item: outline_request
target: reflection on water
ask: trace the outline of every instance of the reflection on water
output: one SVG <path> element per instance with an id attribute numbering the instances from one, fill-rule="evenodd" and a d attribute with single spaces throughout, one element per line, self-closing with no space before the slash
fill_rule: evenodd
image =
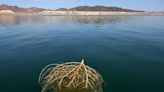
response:
<path id="1" fill-rule="evenodd" d="M 27 22 L 32 23 L 40 23 L 48 20 L 51 21 L 64 22 L 68 22 L 72 21 L 70 22 L 81 23 L 85 24 L 92 23 L 99 24 L 107 22 L 115 23 L 123 21 L 126 21 L 130 19 L 133 19 L 133 16 L 53 16 L 55 17 L 51 16 L 21 16 L 5 15 L 0 15 L 0 25 L 3 26 L 19 25 L 19 24 Z"/>
<path id="2" fill-rule="evenodd" d="M 131 17 L 125 16 L 62 16 L 58 17 L 55 19 L 61 22 L 65 22 L 69 21 L 77 23 L 81 23 L 85 24 L 90 23 L 94 23 L 98 24 L 108 22 L 115 22 L 113 23 L 118 22 L 119 22 L 131 19 Z"/>
<path id="3" fill-rule="evenodd" d="M 40 21 L 44 21 L 40 18 L 42 17 L 34 16 L 21 16 L 7 15 L 0 15 L 0 26 L 7 26 L 18 25 L 22 23 L 28 22 L 33 23 L 40 23 Z"/>

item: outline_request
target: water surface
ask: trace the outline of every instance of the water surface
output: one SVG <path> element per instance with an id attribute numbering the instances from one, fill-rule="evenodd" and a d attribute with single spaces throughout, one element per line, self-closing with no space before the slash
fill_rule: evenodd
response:
<path id="1" fill-rule="evenodd" d="M 0 16 L 0 92 L 40 92 L 40 88 L 37 83 L 37 79 L 40 72 L 42 68 L 48 64 L 53 63 L 61 63 L 67 61 L 79 61 L 83 58 L 85 59 L 85 63 L 89 65 L 94 68 L 101 73 L 107 85 L 104 88 L 104 92 L 164 92 L 164 16 L 150 16 L 146 15 L 138 16 L 127 16 L 120 15 L 116 16 Z"/>

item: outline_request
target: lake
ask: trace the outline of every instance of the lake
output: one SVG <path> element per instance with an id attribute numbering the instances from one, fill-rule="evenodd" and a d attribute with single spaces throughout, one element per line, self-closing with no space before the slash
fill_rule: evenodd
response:
<path id="1" fill-rule="evenodd" d="M 0 19 L 0 92 L 40 92 L 41 89 L 37 82 L 38 76 L 42 69 L 47 65 L 53 63 L 62 63 L 68 61 L 75 61 L 80 62 L 83 57 L 86 64 L 96 69 L 103 77 L 106 83 L 104 86 L 104 92 L 164 92 L 164 16 L 142 15 L 125 15 L 97 16 L 12 16 L 8 15 L 2 16 L 1 14 Z"/>

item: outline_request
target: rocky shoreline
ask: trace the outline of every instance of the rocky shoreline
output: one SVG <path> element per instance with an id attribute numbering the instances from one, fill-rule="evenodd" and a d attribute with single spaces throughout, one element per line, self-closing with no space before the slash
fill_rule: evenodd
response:
<path id="1" fill-rule="evenodd" d="M 103 11 L 55 11 L 57 10 L 53 11 L 43 11 L 35 13 L 30 13 L 22 12 L 18 13 L 10 10 L 0 10 L 0 15 L 164 15 L 164 13 L 162 12 L 117 12 Z"/>
<path id="2" fill-rule="evenodd" d="M 43 11 L 36 14 L 39 15 L 140 15 L 153 14 L 153 15 L 158 14 L 164 14 L 164 13 L 158 12 L 117 12 L 103 11 Z"/>

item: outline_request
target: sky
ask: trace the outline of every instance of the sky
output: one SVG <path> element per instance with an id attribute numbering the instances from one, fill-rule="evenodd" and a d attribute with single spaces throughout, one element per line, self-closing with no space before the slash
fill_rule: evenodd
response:
<path id="1" fill-rule="evenodd" d="M 140 10 L 149 11 L 164 11 L 164 0 L 0 0 L 0 4 L 16 5 L 22 7 L 37 7 L 50 9 L 65 8 L 71 8 L 71 7 L 87 5 L 91 6 L 98 5 L 113 6 L 125 8 L 130 9 Z"/>

